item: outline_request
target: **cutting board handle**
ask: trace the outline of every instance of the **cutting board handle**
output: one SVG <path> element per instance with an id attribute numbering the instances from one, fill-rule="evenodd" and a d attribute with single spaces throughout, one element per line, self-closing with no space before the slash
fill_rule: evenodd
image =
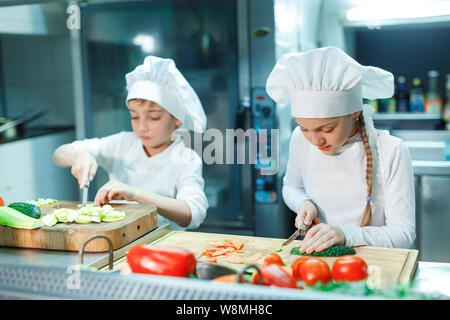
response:
<path id="1" fill-rule="evenodd" d="M 112 242 L 110 238 L 104 235 L 93 235 L 88 238 L 83 242 L 79 251 L 79 264 L 82 265 L 83 263 L 84 248 L 90 241 L 98 238 L 102 238 L 106 240 L 108 244 L 109 248 L 109 270 L 113 270 L 113 246 Z"/>

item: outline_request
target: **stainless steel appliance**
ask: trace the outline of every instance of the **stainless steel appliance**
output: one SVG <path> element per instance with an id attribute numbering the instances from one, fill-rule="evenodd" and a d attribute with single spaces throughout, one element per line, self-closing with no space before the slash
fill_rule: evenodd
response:
<path id="1" fill-rule="evenodd" d="M 128 111 L 125 106 L 126 93 L 124 75 L 143 61 L 144 57 L 150 54 L 174 59 L 178 67 L 196 91 L 203 104 L 208 120 L 208 128 L 218 129 L 224 136 L 227 129 L 249 129 L 259 121 L 255 109 L 255 95 L 264 96 L 266 104 L 260 114 L 272 123 L 270 128 L 276 128 L 276 106 L 265 94 L 265 82 L 275 62 L 274 19 L 274 0 L 244 0 L 212 2 L 203 0 L 149 1 L 91 1 L 81 1 L 81 32 L 85 101 L 86 137 L 101 137 L 124 130 L 131 130 Z M 292 217 L 287 214 L 280 192 L 282 171 L 260 178 L 254 165 L 249 163 L 241 164 L 236 162 L 204 164 L 205 191 L 210 205 L 206 220 L 198 230 L 263 236 L 284 237 L 293 232 L 286 220 Z M 89 191 L 93 193 L 108 180 L 105 172 L 100 171 Z M 201 153 L 209 142 L 195 135 L 192 142 L 193 149 Z M 236 140 L 234 144 L 235 152 L 239 146 Z M 265 185 L 260 189 L 262 181 Z"/>

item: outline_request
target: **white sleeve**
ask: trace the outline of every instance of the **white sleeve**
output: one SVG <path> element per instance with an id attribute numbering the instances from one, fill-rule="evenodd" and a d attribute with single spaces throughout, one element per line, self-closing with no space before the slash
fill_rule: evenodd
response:
<path id="1" fill-rule="evenodd" d="M 289 208 L 296 213 L 297 213 L 300 203 L 306 200 L 311 199 L 307 194 L 305 190 L 302 176 L 300 164 L 302 160 L 300 156 L 301 152 L 300 147 L 300 137 L 301 133 L 298 127 L 294 131 L 291 136 L 289 148 L 289 154 L 286 172 L 283 181 L 282 194 L 284 201 Z"/>
<path id="2" fill-rule="evenodd" d="M 79 150 L 83 150 L 87 152 L 93 156 L 97 162 L 98 166 L 103 167 L 107 172 L 111 172 L 113 168 L 113 163 L 117 158 L 117 153 L 121 153 L 120 152 L 121 145 L 126 133 L 122 132 L 120 133 L 101 138 L 95 138 L 76 141 L 72 143 L 73 147 Z"/>
<path id="3" fill-rule="evenodd" d="M 390 161 L 384 163 L 386 175 L 385 188 L 385 208 L 386 226 L 378 226 L 360 227 L 350 226 L 340 227 L 344 232 L 347 246 L 367 245 L 383 247 L 404 248 L 410 248 L 415 240 L 415 197 L 414 178 L 411 158 L 407 147 L 401 140 L 400 143 L 396 146 Z"/>
<path id="4" fill-rule="evenodd" d="M 202 163 L 200 157 L 196 154 L 197 159 L 195 161 L 184 164 L 181 170 L 181 175 L 176 184 L 176 199 L 186 201 L 189 207 L 191 214 L 191 222 L 185 229 L 193 229 L 198 228 L 205 219 L 208 207 L 209 206 L 204 191 L 204 180 L 202 177 Z"/>

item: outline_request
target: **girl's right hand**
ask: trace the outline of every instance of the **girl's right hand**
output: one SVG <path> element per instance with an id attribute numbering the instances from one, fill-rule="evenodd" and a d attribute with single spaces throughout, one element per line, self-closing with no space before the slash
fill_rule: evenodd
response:
<path id="1" fill-rule="evenodd" d="M 310 201 L 308 200 L 304 200 L 306 201 L 301 202 L 297 212 L 297 216 L 295 220 L 295 226 L 297 229 L 301 226 L 303 225 L 310 226 L 313 224 L 318 224 L 320 223 L 320 219 L 321 218 L 317 217 L 318 213 L 316 206 Z"/>
<path id="2" fill-rule="evenodd" d="M 78 181 L 81 190 L 87 181 L 92 181 L 95 176 L 98 167 L 96 161 L 89 153 L 84 151 L 80 151 L 75 158 L 73 164 L 71 168 L 71 173 Z"/>

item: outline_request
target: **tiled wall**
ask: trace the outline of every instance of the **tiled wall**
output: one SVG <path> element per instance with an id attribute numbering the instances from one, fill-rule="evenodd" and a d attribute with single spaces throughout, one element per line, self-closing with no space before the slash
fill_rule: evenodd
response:
<path id="1" fill-rule="evenodd" d="M 33 126 L 74 125 L 74 108 L 72 82 L 72 74 L 70 41 L 69 36 L 4 35 L 0 37 L 2 52 L 3 83 L 7 116 L 14 117 L 23 113 L 43 109 L 48 109 L 48 114 L 29 124 Z"/>

